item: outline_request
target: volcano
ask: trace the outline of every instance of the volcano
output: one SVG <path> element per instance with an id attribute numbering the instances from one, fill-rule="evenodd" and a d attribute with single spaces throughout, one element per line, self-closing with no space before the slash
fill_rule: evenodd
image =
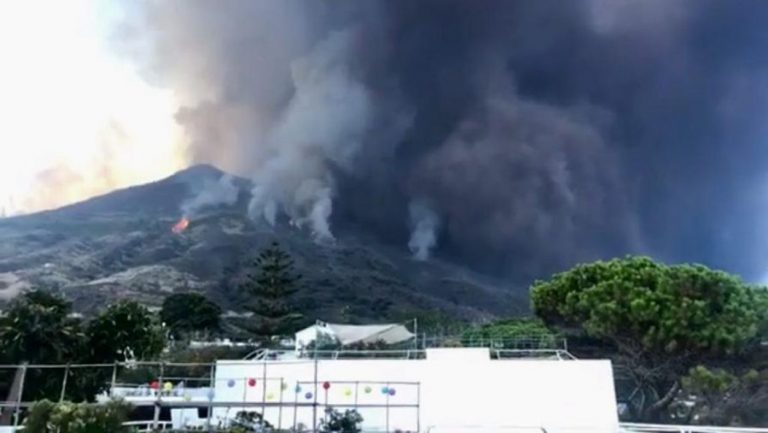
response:
<path id="1" fill-rule="evenodd" d="M 175 292 L 195 291 L 205 294 L 228 310 L 235 312 L 249 299 L 239 287 L 260 249 L 276 240 L 292 255 L 302 278 L 295 305 L 308 317 L 327 320 L 362 321 L 396 319 L 415 311 L 438 310 L 456 317 L 474 319 L 523 313 L 529 308 L 525 293 L 507 288 L 503 282 L 475 272 L 461 265 L 438 259 L 419 261 L 413 259 L 404 242 L 377 238 L 363 227 L 347 224 L 335 228 L 335 242 L 316 243 L 307 231 L 281 220 L 274 226 L 248 218 L 247 207 L 252 185 L 248 179 L 233 177 L 238 193 L 236 202 L 205 207 L 187 220 L 180 213 L 181 206 L 204 184 L 221 178 L 226 174 L 212 166 L 201 165 L 189 168 L 160 181 L 119 190 L 58 209 L 0 220 L 0 302 L 8 302 L 24 290 L 40 287 L 59 292 L 72 301 L 76 310 L 88 314 L 118 299 L 131 298 L 150 306 L 158 306 L 164 297 Z M 185 228 L 178 230 L 180 220 Z"/>

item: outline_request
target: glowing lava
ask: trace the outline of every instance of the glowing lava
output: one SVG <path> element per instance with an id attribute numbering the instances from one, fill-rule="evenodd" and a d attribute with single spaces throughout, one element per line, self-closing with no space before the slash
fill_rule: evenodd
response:
<path id="1" fill-rule="evenodd" d="M 179 234 L 186 230 L 189 225 L 189 221 L 186 217 L 182 217 L 172 228 L 172 232 L 176 234 Z"/>

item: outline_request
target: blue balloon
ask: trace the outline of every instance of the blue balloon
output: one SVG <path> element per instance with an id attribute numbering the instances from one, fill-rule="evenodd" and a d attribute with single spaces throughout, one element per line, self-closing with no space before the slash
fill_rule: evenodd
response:
<path id="1" fill-rule="evenodd" d="M 308 399 L 312 399 L 313 396 L 312 392 L 308 392 L 305 394 L 305 398 Z"/>
<path id="2" fill-rule="evenodd" d="M 228 388 L 229 386 L 230 388 L 235 386 L 235 380 L 230 379 L 227 384 L 228 384 Z"/>
<path id="3" fill-rule="evenodd" d="M 390 396 L 394 396 L 396 394 L 396 390 L 393 388 L 389 388 L 388 393 Z"/>
<path id="4" fill-rule="evenodd" d="M 381 388 L 381 393 L 384 394 L 388 394 L 389 392 L 389 388 L 386 386 L 385 386 Z"/>
<path id="5" fill-rule="evenodd" d="M 211 400 L 213 400 L 215 395 L 214 390 L 209 390 L 208 394 L 208 398 Z"/>
<path id="6" fill-rule="evenodd" d="M 301 386 L 297 384 L 295 388 L 295 392 L 298 393 L 300 393 L 302 390 Z"/>

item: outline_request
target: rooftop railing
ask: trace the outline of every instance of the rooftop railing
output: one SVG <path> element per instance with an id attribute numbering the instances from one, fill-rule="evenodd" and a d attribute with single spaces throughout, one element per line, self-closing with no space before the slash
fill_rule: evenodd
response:
<path id="1" fill-rule="evenodd" d="M 628 423 L 620 423 L 621 432 L 624 433 L 768 433 L 768 428 L 731 427 L 715 426 L 670 425 L 658 424 Z"/>

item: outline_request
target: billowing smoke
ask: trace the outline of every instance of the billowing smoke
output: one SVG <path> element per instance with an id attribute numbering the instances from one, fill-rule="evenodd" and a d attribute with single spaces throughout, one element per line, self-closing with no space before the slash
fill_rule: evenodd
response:
<path id="1" fill-rule="evenodd" d="M 283 219 L 311 231 L 318 240 L 332 240 L 334 232 L 361 225 L 390 243 L 413 247 L 421 258 L 436 248 L 442 257 L 464 261 L 477 269 L 528 280 L 578 262 L 628 253 L 648 253 L 669 261 L 698 261 L 754 276 L 763 275 L 768 259 L 767 193 L 768 150 L 764 115 L 768 109 L 768 39 L 763 38 L 768 2 L 739 3 L 701 0 L 540 1 L 390 0 L 358 2 L 279 0 L 214 2 L 189 0 L 129 4 L 133 12 L 116 40 L 155 85 L 172 89 L 184 104 L 175 117 L 186 133 L 191 157 L 254 179 L 250 211 L 253 218 L 275 224 Z M 440 243 L 435 245 L 435 226 L 406 219 L 411 203 L 423 200 L 440 219 Z"/>
<path id="2" fill-rule="evenodd" d="M 435 247 L 437 243 L 437 231 L 439 223 L 439 219 L 436 213 L 429 208 L 426 203 L 419 201 L 414 201 L 409 206 L 409 219 L 411 227 L 411 234 L 408 246 L 416 260 L 424 261 L 429 258 L 431 249 Z"/>
<path id="3" fill-rule="evenodd" d="M 189 199 L 182 203 L 182 215 L 187 218 L 192 218 L 196 216 L 198 212 L 207 207 L 223 205 L 233 205 L 238 199 L 239 190 L 234 182 L 234 178 L 230 175 L 223 175 L 217 180 L 205 179 L 202 186 L 194 191 L 194 195 Z"/>
<path id="4" fill-rule="evenodd" d="M 353 76 L 348 60 L 352 54 L 355 37 L 354 32 L 334 32 L 318 44 L 305 56 L 291 62 L 291 73 L 294 93 L 272 127 L 264 144 L 265 159 L 254 178 L 256 184 L 249 210 L 254 215 L 262 215 L 273 225 L 278 206 L 300 227 L 307 223 L 318 240 L 333 240 L 329 220 L 332 211 L 333 181 L 329 164 L 348 168 L 363 142 L 372 112 L 368 90 Z"/>

